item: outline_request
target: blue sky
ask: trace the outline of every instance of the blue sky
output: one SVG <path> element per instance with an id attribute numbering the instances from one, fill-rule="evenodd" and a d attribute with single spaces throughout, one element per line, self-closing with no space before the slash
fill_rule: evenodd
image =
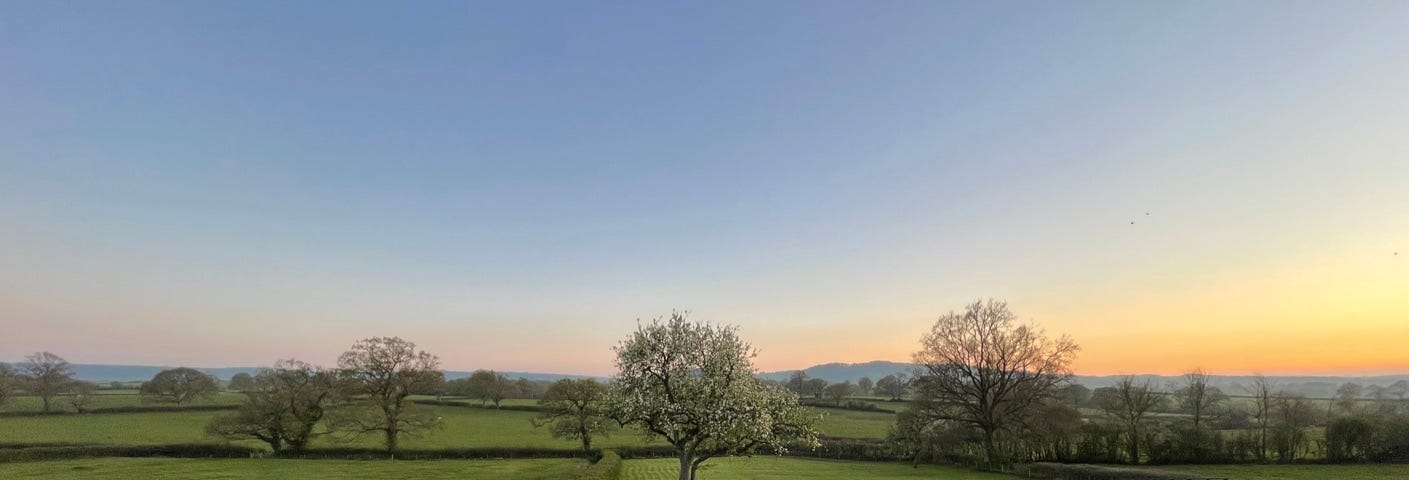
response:
<path id="1" fill-rule="evenodd" d="M 326 363 L 358 337 L 397 334 L 424 345 L 452 367 L 599 373 L 610 371 L 610 347 L 641 319 L 689 308 L 698 318 L 740 325 L 768 370 L 825 362 L 907 358 L 933 317 L 980 297 L 1006 297 L 1017 312 L 1086 345 L 1082 370 L 1161 369 L 1161 352 L 1127 346 L 1232 324 L 1259 331 L 1279 324 L 1309 343 L 1347 303 L 1382 305 L 1346 320 L 1363 339 L 1402 325 L 1409 306 L 1365 291 L 1409 285 L 1409 266 L 1389 253 L 1409 250 L 1408 143 L 1409 5 L 1399 2 L 696 2 L 342 3 L 292 2 L 28 2 L 0 6 L 0 168 L 0 359 L 48 349 L 77 361 L 208 365 L 259 364 L 290 355 Z M 1289 314 L 1281 291 L 1337 291 L 1344 290 Z M 1409 366 L 1409 356 L 1324 367 L 1348 372 Z M 1210 370 L 1308 370 L 1316 365 L 1217 363 Z M 1281 285 L 1286 272 L 1318 270 L 1329 284 Z M 1192 304 L 1206 324 L 1182 325 Z M 1235 357 L 1227 346 L 1204 353 L 1211 359 Z"/>

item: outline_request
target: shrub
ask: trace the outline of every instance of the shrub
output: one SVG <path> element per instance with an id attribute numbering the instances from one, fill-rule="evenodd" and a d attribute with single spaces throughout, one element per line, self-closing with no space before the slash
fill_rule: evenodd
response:
<path id="1" fill-rule="evenodd" d="M 0 463 L 26 461 L 57 460 L 102 457 L 157 457 L 180 458 L 243 458 L 259 454 L 260 450 L 244 446 L 213 444 L 170 444 L 168 445 L 96 445 L 74 446 L 52 446 L 6 449 L 0 451 Z"/>
<path id="2" fill-rule="evenodd" d="M 600 459 L 595 463 L 579 472 L 575 477 L 578 480 L 615 480 L 618 476 L 622 468 L 621 463 L 622 459 L 620 455 L 613 451 L 608 450 L 603 452 Z"/>

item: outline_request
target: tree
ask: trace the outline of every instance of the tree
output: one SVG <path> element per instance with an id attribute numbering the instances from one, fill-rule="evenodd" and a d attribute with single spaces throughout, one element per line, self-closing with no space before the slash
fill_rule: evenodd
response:
<path id="1" fill-rule="evenodd" d="M 562 379 L 552 384 L 538 402 L 543 411 L 533 422 L 536 428 L 550 424 L 553 437 L 580 440 L 585 454 L 592 455 L 591 444 L 594 435 L 604 435 L 611 431 L 614 425 L 610 417 L 610 405 L 607 388 L 593 379 Z"/>
<path id="2" fill-rule="evenodd" d="M 1280 461 L 1288 462 L 1296 460 L 1300 451 L 1304 448 L 1309 440 L 1307 431 L 1315 420 L 1315 413 L 1310 402 L 1306 400 L 1304 396 L 1283 391 L 1273 396 L 1272 415 L 1275 423 L 1272 431 L 1273 435 L 1273 443 Z"/>
<path id="3" fill-rule="evenodd" d="M 41 398 L 44 412 L 50 412 L 52 399 L 67 391 L 71 387 L 74 373 L 70 365 L 65 359 L 49 352 L 39 352 L 26 357 L 26 362 L 22 367 L 21 371 L 26 391 Z"/>
<path id="4" fill-rule="evenodd" d="M 805 394 L 808 377 L 804 370 L 798 370 L 791 373 L 786 384 L 787 389 L 801 396 Z"/>
<path id="5" fill-rule="evenodd" d="M 481 399 L 482 405 L 491 400 L 495 407 L 499 407 L 503 399 L 516 395 L 519 386 L 506 376 L 491 370 L 477 370 L 469 377 L 468 384 L 470 396 Z"/>
<path id="6" fill-rule="evenodd" d="M 833 384 L 826 387 L 824 392 L 827 397 L 830 398 L 838 405 L 844 400 L 852 394 L 855 387 L 848 381 L 845 382 Z"/>
<path id="7" fill-rule="evenodd" d="M 1399 380 L 1391 384 L 1387 389 L 1387 393 L 1396 397 L 1398 400 L 1403 401 L 1408 394 L 1409 396 L 1409 380 Z"/>
<path id="8" fill-rule="evenodd" d="M 228 388 L 233 391 L 240 392 L 250 391 L 256 387 L 253 376 L 248 373 L 241 372 L 232 376 L 228 384 Z"/>
<path id="9" fill-rule="evenodd" d="M 1193 440 L 1193 453 L 1197 459 L 1202 460 L 1204 456 L 1202 422 L 1227 397 L 1216 387 L 1209 385 L 1209 375 L 1201 369 L 1196 369 L 1184 375 L 1184 385 L 1177 391 L 1177 398 L 1183 410 L 1191 416 Z"/>
<path id="10" fill-rule="evenodd" d="M 1254 378 L 1252 393 L 1254 400 L 1254 416 L 1259 430 L 1257 454 L 1259 459 L 1265 461 L 1267 457 L 1267 435 L 1271 417 L 1274 387 L 1264 376 L 1259 375 Z"/>
<path id="11" fill-rule="evenodd" d="M 871 378 L 867 376 L 863 376 L 856 383 L 858 395 L 870 395 L 874 386 L 874 383 Z"/>
<path id="12" fill-rule="evenodd" d="M 909 387 L 908 375 L 901 373 L 886 375 L 876 382 L 875 388 L 881 393 L 888 397 L 893 401 L 899 401 Z"/>
<path id="13" fill-rule="evenodd" d="M 290 359 L 276 362 L 273 368 L 262 369 L 250 378 L 248 387 L 242 390 L 248 399 L 235 413 L 215 417 L 206 427 L 206 433 L 232 440 L 256 440 L 268 443 L 273 451 L 279 452 L 286 448 L 295 451 L 302 451 L 314 437 L 330 433 L 327 428 L 320 431 L 317 427 L 325 418 L 328 410 L 337 398 L 336 373 L 299 361 Z"/>
<path id="14" fill-rule="evenodd" d="M 672 446 L 679 460 L 679 480 L 693 480 L 700 465 L 713 456 L 749 454 L 763 447 L 782 453 L 794 442 L 815 448 L 817 441 L 813 417 L 799 405 L 795 394 L 766 384 L 756 378 L 752 359 L 757 353 L 738 337 L 736 328 L 689 321 L 685 314 L 676 312 L 664 321 L 657 319 L 642 326 L 616 347 L 618 373 L 612 382 L 613 414 L 620 423 L 639 428 L 647 439 L 661 438 Z"/>
<path id="15" fill-rule="evenodd" d="M 0 362 L 0 406 L 3 406 L 13 394 L 16 389 L 20 386 L 21 381 L 18 373 L 7 363 Z"/>
<path id="16" fill-rule="evenodd" d="M 437 426 L 440 419 L 436 416 L 418 411 L 407 398 L 414 392 L 443 380 L 443 373 L 439 371 L 437 357 L 416 348 L 415 344 L 396 337 L 375 337 L 359 341 L 338 358 L 338 374 L 347 395 L 361 402 L 361 407 L 341 411 L 335 422 L 338 427 L 352 436 L 376 432 L 382 434 L 387 452 L 396 452 L 400 437 L 414 435 Z"/>
<path id="17" fill-rule="evenodd" d="M 1060 400 L 1073 407 L 1080 407 L 1088 404 L 1092 396 L 1092 390 L 1083 385 L 1073 383 L 1062 388 L 1059 395 Z"/>
<path id="18" fill-rule="evenodd" d="M 1163 403 L 1164 395 L 1153 388 L 1148 381 L 1137 383 L 1134 376 L 1125 376 L 1112 387 L 1099 388 L 1093 394 L 1093 399 L 1105 413 L 1119 420 L 1126 432 L 1127 442 L 1127 452 L 1130 462 L 1138 464 L 1141 458 L 1140 441 L 1143 420 L 1150 411 Z"/>
<path id="19" fill-rule="evenodd" d="M 1337 389 L 1334 402 L 1335 406 L 1348 413 L 1354 413 L 1357 401 L 1360 397 L 1363 389 L 1361 385 L 1352 382 L 1348 382 L 1343 384 Z"/>
<path id="20" fill-rule="evenodd" d="M 199 399 L 207 399 L 219 392 L 218 382 L 213 376 L 195 369 L 183 367 L 160 371 L 149 381 L 143 383 L 139 390 L 144 400 L 153 402 L 183 404 Z"/>
<path id="21" fill-rule="evenodd" d="M 820 399 L 823 395 L 829 383 L 824 379 L 816 378 L 808 379 L 804 384 L 804 393 L 811 396 L 816 399 Z"/>
<path id="22" fill-rule="evenodd" d="M 86 413 L 88 408 L 92 404 L 97 389 L 97 385 L 91 382 L 75 380 L 71 382 L 66 391 L 64 398 L 71 407 L 78 413 Z"/>
<path id="23" fill-rule="evenodd" d="M 916 399 L 912 406 L 932 419 L 956 422 L 981 431 L 985 462 L 992 467 L 1007 464 L 1007 457 L 1000 452 L 1000 436 L 1022 418 L 1025 411 L 1046 399 L 1055 398 L 1059 388 L 1071 377 L 1070 364 L 1080 348 L 1066 335 L 1051 341 L 1036 325 L 1019 325 L 1004 301 L 990 300 L 971 303 L 963 313 L 950 312 L 940 317 L 921 341 L 921 350 L 913 355 L 921 374 L 916 380 Z"/>

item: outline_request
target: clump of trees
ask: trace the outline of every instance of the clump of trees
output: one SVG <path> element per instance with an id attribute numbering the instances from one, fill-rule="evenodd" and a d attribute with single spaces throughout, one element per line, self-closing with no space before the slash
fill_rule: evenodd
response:
<path id="1" fill-rule="evenodd" d="M 337 373 L 296 360 L 290 359 L 276 362 L 272 368 L 261 369 L 256 375 L 251 376 L 247 385 L 241 385 L 247 400 L 235 413 L 218 416 L 206 427 L 207 433 L 231 440 L 256 440 L 266 443 L 276 453 L 288 449 L 296 452 L 304 450 L 313 438 L 331 433 L 330 429 L 322 425 L 328 411 L 341 400 Z"/>
<path id="2" fill-rule="evenodd" d="M 796 393 L 769 385 L 756 378 L 752 359 L 757 353 L 739 338 L 735 328 L 688 320 L 686 314 L 675 312 L 666 320 L 657 319 L 642 325 L 616 348 L 618 373 L 612 381 L 613 416 L 623 424 L 634 427 L 650 439 L 659 438 L 672 446 L 679 460 L 679 479 L 694 480 L 701 464 L 715 456 L 748 454 L 763 448 L 782 453 L 794 444 L 813 449 L 818 443 L 814 417 L 799 405 Z"/>
<path id="3" fill-rule="evenodd" d="M 186 404 L 200 399 L 209 399 L 219 392 L 219 385 L 217 380 L 211 375 L 192 368 L 182 367 L 160 371 L 151 380 L 143 383 L 139 389 L 144 401 L 158 403 Z"/>
<path id="4" fill-rule="evenodd" d="M 26 362 L 19 368 L 19 378 L 26 391 L 41 398 L 43 411 L 47 413 L 52 411 L 52 405 L 55 398 L 72 391 L 75 386 L 74 373 L 69 363 L 60 356 L 47 352 L 39 352 L 26 357 Z"/>

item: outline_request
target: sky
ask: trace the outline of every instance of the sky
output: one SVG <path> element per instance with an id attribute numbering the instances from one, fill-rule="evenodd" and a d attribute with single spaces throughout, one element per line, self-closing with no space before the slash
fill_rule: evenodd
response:
<path id="1" fill-rule="evenodd" d="M 1079 342 L 1078 374 L 1176 373 L 1200 366 L 1213 373 L 1354 374 L 1409 372 L 1409 38 L 1409 3 L 1393 1 L 1097 2 L 414 2 L 131 2 L 6 2 L 0 5 L 0 361 L 49 350 L 77 363 L 219 366 L 265 365 L 289 356 L 327 365 L 360 337 L 400 336 L 439 356 L 447 369 L 611 374 L 614 346 L 642 321 L 687 309 L 695 319 L 738 326 L 762 371 L 794 369 L 826 362 L 907 361 L 936 317 L 980 298 L 1004 298 L 1019 317 Z"/>

